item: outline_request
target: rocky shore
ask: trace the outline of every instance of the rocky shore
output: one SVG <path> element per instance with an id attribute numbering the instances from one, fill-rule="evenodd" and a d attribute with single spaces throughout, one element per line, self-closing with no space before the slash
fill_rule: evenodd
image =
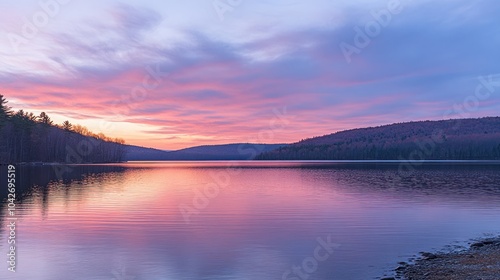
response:
<path id="1" fill-rule="evenodd" d="M 421 253 L 421 257 L 412 264 L 402 263 L 396 270 L 396 278 L 381 278 L 384 279 L 426 280 L 500 280 L 500 237 L 474 241 L 468 249 L 445 253 L 429 253 L 425 252 Z"/>

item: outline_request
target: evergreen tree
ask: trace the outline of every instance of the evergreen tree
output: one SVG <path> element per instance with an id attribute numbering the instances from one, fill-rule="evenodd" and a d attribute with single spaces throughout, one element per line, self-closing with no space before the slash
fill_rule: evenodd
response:
<path id="1" fill-rule="evenodd" d="M 0 95 L 0 163 L 33 162 L 66 162 L 68 158 L 68 149 L 78 153 L 81 149 L 81 143 L 87 143 L 86 149 L 89 151 L 79 155 L 77 163 L 108 162 L 116 162 L 122 159 L 124 152 L 123 139 L 112 139 L 102 134 L 94 134 L 85 127 L 77 125 L 72 125 L 69 121 L 65 121 L 61 126 L 54 125 L 52 121 L 44 111 L 38 117 L 31 113 L 27 113 L 22 110 L 13 113 L 4 96 Z"/>
<path id="2" fill-rule="evenodd" d="M 38 117 L 38 121 L 43 124 L 48 125 L 53 125 L 53 122 L 45 112 L 41 112 L 39 116 Z"/>
<path id="3" fill-rule="evenodd" d="M 72 131 L 72 124 L 67 120 L 63 122 L 62 127 L 64 130 L 68 131 Z"/>
<path id="4" fill-rule="evenodd" d="M 3 95 L 0 94 L 0 125 L 3 125 L 12 114 L 11 108 L 7 105 L 8 102 Z"/>

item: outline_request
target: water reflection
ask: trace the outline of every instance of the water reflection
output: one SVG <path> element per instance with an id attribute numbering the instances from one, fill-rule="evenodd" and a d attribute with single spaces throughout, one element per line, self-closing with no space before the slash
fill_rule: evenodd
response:
<path id="1" fill-rule="evenodd" d="M 19 190 L 22 195 L 18 215 L 20 220 L 19 237 L 19 272 L 13 276 L 0 269 L 0 279 L 281 279 L 284 272 L 302 264 L 305 258 L 313 255 L 319 238 L 329 237 L 340 245 L 326 261 L 320 263 L 309 279 L 369 279 L 380 275 L 395 263 L 416 252 L 442 246 L 456 240 L 463 240 L 489 232 L 500 231 L 500 173 L 498 165 L 426 165 L 403 177 L 398 175 L 398 165 L 393 164 L 285 163 L 204 163 L 139 163 L 115 165 L 77 166 L 60 181 L 50 167 L 23 167 L 19 169 Z M 205 185 L 214 184 L 214 174 L 231 174 L 227 185 L 193 216 L 190 223 L 186 223 L 178 206 L 191 205 Z M 4 252 L 6 234 L 2 232 L 1 247 Z M 7 215 L 2 208 L 2 219 Z"/>

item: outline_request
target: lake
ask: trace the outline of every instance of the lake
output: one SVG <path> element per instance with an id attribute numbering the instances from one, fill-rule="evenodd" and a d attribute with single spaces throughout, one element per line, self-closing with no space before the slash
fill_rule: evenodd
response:
<path id="1" fill-rule="evenodd" d="M 423 251 L 450 249 L 447 245 L 465 245 L 469 239 L 500 233 L 500 165 L 496 163 L 477 163 L 455 162 L 423 164 L 408 172 L 399 163 L 315 162 L 138 162 L 134 163 L 68 166 L 62 171 L 51 166 L 17 166 L 16 239 L 16 273 L 9 273 L 7 261 L 9 227 L 6 182 L 7 167 L 2 165 L 0 246 L 4 261 L 0 271 L 0 279 L 83 280 L 225 279 L 272 280 L 280 279 L 357 280 L 374 279 L 391 273 L 399 261 L 405 261 Z"/>

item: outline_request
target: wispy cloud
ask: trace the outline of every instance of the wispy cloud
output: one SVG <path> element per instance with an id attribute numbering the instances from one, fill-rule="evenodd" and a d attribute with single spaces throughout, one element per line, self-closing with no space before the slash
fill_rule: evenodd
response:
<path id="1" fill-rule="evenodd" d="M 80 12 L 68 6 L 67 14 L 77 14 L 79 20 L 67 20 L 63 14 L 53 27 L 43 33 L 21 53 L 11 54 L 7 40 L 0 49 L 0 79 L 1 91 L 30 110 L 43 110 L 58 116 L 68 116 L 85 125 L 89 116 L 145 127 L 134 135 L 134 143 L 165 148 L 176 148 L 209 142 L 247 141 L 249 135 L 267 126 L 273 109 L 286 106 L 294 117 L 291 125 L 274 138 L 274 142 L 290 142 L 347 128 L 419 119 L 440 119 L 444 111 L 473 91 L 479 75 L 499 73 L 500 37 L 495 36 L 500 21 L 496 15 L 500 10 L 500 5 L 493 1 L 453 1 L 409 3 L 400 0 L 405 7 L 361 53 L 353 55 L 351 63 L 347 63 L 339 46 L 340 42 L 351 42 L 355 35 L 354 27 L 363 25 L 370 17 L 370 12 L 387 5 L 386 1 L 332 2 L 316 0 L 306 4 L 278 1 L 274 4 L 248 1 L 221 23 L 213 13 L 212 7 L 199 2 L 206 12 L 191 11 L 182 4 L 140 4 L 136 1 L 123 1 L 119 4 L 103 3 L 99 13 L 89 13 L 91 4 Z M 128 106 L 124 119 L 118 119 L 110 108 L 131 94 L 132 89 L 143 82 L 147 67 L 154 65 L 169 75 L 140 102 L 122 102 L 120 106 Z M 473 116 L 493 115 L 500 110 L 499 95 L 490 98 Z M 7 31 L 15 30 L 17 16 L 7 17 Z M 14 4 L 10 9 L 15 14 L 27 14 L 29 10 Z M 121 131 L 107 131 L 120 137 Z M 92 121 L 87 124 L 97 130 Z"/>

